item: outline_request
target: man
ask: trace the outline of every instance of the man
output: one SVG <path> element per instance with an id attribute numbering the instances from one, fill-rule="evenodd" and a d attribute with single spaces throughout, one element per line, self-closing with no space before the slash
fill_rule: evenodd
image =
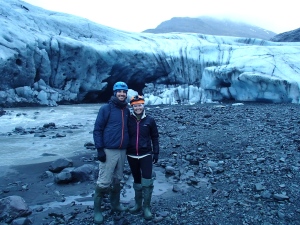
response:
<path id="1" fill-rule="evenodd" d="M 101 212 L 101 203 L 106 193 L 110 192 L 110 199 L 112 211 L 116 211 L 119 212 L 128 210 L 120 204 L 120 193 L 121 189 L 120 182 L 123 176 L 123 171 L 126 155 L 126 150 L 129 140 L 128 134 L 127 121 L 130 115 L 130 111 L 127 107 L 127 95 L 128 87 L 126 83 L 122 82 L 116 82 L 113 87 L 114 94 L 108 103 L 104 105 L 100 108 L 95 122 L 93 134 L 94 142 L 98 153 L 99 167 L 99 174 L 95 190 L 94 201 L 94 221 L 97 225 L 103 223 L 103 216 Z"/>

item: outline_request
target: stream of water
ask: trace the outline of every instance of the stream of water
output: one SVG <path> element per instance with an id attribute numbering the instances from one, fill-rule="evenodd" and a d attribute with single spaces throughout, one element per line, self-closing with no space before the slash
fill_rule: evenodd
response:
<path id="1" fill-rule="evenodd" d="M 94 124 L 98 111 L 101 106 L 100 104 L 82 104 L 78 105 L 63 105 L 55 107 L 39 107 L 17 108 L 12 108 L 4 109 L 7 114 L 0 117 L 0 158 L 1 156 L 0 166 L 6 166 L 26 164 L 37 162 L 41 162 L 50 161 L 56 158 L 64 156 L 66 157 L 78 153 L 84 153 L 84 151 L 89 151 L 83 146 L 87 142 L 93 142 L 92 132 Z M 60 138 L 42 137 L 35 137 L 34 133 L 22 135 L 12 133 L 13 130 L 17 127 L 30 128 L 43 127 L 44 124 L 50 123 L 51 122 L 55 123 L 56 127 L 60 127 L 74 125 L 78 125 L 81 129 L 73 129 L 68 132 L 65 137 Z M 55 132 L 60 132 L 55 130 L 53 134 L 55 137 Z M 7 135 L 11 131 L 12 135 Z M 52 156 L 44 156 L 46 155 L 54 155 Z"/>

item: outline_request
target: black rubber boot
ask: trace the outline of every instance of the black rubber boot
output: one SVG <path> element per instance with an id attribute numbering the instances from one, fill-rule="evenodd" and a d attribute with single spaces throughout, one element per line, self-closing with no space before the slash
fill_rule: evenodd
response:
<path id="1" fill-rule="evenodd" d="M 122 206 L 120 203 L 120 192 L 121 190 L 120 183 L 117 183 L 113 185 L 110 192 L 110 199 L 111 207 L 112 211 L 116 212 L 120 212 L 128 210 L 127 209 L 127 207 Z"/>
<path id="2" fill-rule="evenodd" d="M 153 183 L 153 179 L 146 179 L 142 178 L 142 182 L 143 200 L 143 205 L 144 217 L 146 220 L 150 220 L 152 219 L 152 215 L 150 206 L 153 189 L 154 188 Z"/>
<path id="3" fill-rule="evenodd" d="M 133 214 L 136 214 L 141 210 L 142 206 L 143 195 L 142 190 L 142 186 L 141 184 L 133 183 L 133 187 L 135 192 L 135 206 L 133 206 L 133 207 L 129 209 L 129 212 Z"/>
<path id="4" fill-rule="evenodd" d="M 94 223 L 97 224 L 102 224 L 104 219 L 101 211 L 101 203 L 104 197 L 105 193 L 108 193 L 108 189 L 106 188 L 104 189 L 97 186 L 96 186 L 95 190 L 94 199 Z"/>

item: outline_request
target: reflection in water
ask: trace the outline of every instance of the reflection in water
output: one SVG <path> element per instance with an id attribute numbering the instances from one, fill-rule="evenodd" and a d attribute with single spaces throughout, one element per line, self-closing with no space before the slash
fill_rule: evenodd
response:
<path id="1" fill-rule="evenodd" d="M 68 205 L 86 205 L 93 206 L 94 202 L 93 201 L 93 192 L 86 196 L 66 196 L 63 201 L 59 202 L 57 201 L 46 203 L 42 205 L 37 205 L 29 207 L 33 210 L 43 206 L 43 211 L 53 208 L 62 207 Z M 155 171 L 156 173 L 156 180 L 154 181 L 154 185 L 153 196 L 158 196 L 171 190 L 173 186 L 172 184 L 167 182 L 167 179 L 162 171 Z M 133 181 L 132 176 L 126 182 L 125 186 L 131 187 L 129 188 L 123 188 L 122 193 L 122 195 L 120 201 L 123 203 L 128 204 L 132 202 L 133 204 L 134 200 L 134 190 L 132 186 Z"/>

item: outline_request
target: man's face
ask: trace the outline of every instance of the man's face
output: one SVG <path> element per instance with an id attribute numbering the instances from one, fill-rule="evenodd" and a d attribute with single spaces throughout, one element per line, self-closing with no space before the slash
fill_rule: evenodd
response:
<path id="1" fill-rule="evenodd" d="M 125 100 L 127 97 L 127 92 L 123 90 L 118 90 L 116 93 L 116 97 L 121 101 L 125 101 Z"/>

